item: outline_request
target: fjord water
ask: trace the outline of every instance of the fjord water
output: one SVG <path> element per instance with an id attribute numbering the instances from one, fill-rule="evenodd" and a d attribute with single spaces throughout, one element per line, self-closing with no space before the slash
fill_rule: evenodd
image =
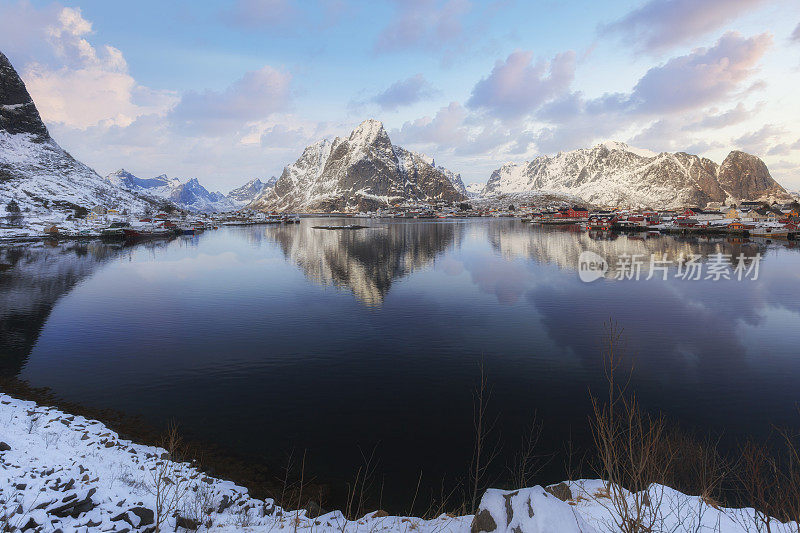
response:
<path id="1" fill-rule="evenodd" d="M 367 229 L 348 231 L 313 230 L 312 225 L 353 222 L 304 219 L 300 225 L 231 227 L 165 242 L 126 246 L 98 243 L 39 243 L 0 247 L 0 371 L 51 389 L 62 398 L 93 407 L 115 408 L 161 425 L 174 418 L 188 436 L 219 444 L 278 469 L 289 451 L 308 454 L 307 468 L 318 481 L 344 486 L 374 450 L 385 507 L 406 512 L 421 473 L 421 499 L 448 489 L 466 475 L 471 455 L 473 391 L 483 364 L 492 392 L 489 408 L 505 446 L 493 479 L 500 486 L 525 425 L 536 415 L 544 431 L 538 447 L 546 465 L 535 481 L 546 483 L 565 479 L 567 441 L 579 448 L 587 444 L 588 389 L 603 392 L 600 349 L 605 323 L 611 318 L 623 327 L 627 353 L 636 359 L 633 386 L 649 409 L 663 411 L 689 428 L 715 431 L 729 444 L 747 435 L 764 435 L 772 424 L 797 424 L 800 398 L 800 254 L 793 244 L 718 238 L 591 234 L 571 228 L 547 229 L 505 219 L 438 221 L 366 221 Z M 667 253 L 671 259 L 694 254 L 763 255 L 757 280 L 687 281 L 670 276 L 666 279 L 581 282 L 576 271 L 580 252 L 591 249 L 614 264 L 625 254 Z"/>

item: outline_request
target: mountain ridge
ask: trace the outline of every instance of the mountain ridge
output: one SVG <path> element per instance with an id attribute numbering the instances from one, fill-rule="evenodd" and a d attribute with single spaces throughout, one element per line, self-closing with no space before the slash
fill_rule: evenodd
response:
<path id="1" fill-rule="evenodd" d="M 553 156 L 544 155 L 522 163 L 506 163 L 494 171 L 481 192 L 481 196 L 488 197 L 511 193 L 542 192 L 574 195 L 591 204 L 613 207 L 646 207 L 677 208 L 691 206 L 704 206 L 710 202 L 738 202 L 744 200 L 786 200 L 790 195 L 771 176 L 765 164 L 758 157 L 739 151 L 732 151 L 720 165 L 709 159 L 682 152 L 654 152 L 633 148 L 621 142 L 612 141 L 585 148 L 559 153 Z"/>

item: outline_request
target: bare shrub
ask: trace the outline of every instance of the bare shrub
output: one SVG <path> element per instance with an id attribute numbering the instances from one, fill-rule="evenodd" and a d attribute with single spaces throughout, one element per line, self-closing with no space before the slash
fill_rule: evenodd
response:
<path id="1" fill-rule="evenodd" d="M 57 445 L 60 438 L 60 434 L 56 432 L 47 432 L 43 437 L 46 449 L 49 449 L 53 445 Z"/>
<path id="2" fill-rule="evenodd" d="M 664 495 L 663 485 L 654 485 L 666 479 L 670 466 L 669 454 L 663 453 L 662 443 L 666 427 L 663 417 L 644 414 L 635 396 L 627 394 L 633 368 L 625 357 L 621 344 L 622 332 L 612 321 L 607 324 L 602 355 L 605 375 L 608 385 L 608 398 L 603 402 L 591 394 L 593 413 L 591 427 L 598 458 L 598 470 L 607 484 L 604 497 L 596 497 L 597 502 L 609 510 L 614 529 L 626 533 L 650 532 L 658 529 L 663 520 L 661 505 Z"/>
<path id="3" fill-rule="evenodd" d="M 209 484 L 201 481 L 191 488 L 192 495 L 184 499 L 182 510 L 182 516 L 200 527 L 204 525 L 207 529 L 211 527 L 211 515 L 216 505 L 216 501 L 214 497 L 214 493 Z"/>
<path id="4" fill-rule="evenodd" d="M 518 488 L 526 487 L 530 486 L 534 478 L 546 464 L 545 457 L 537 453 L 537 448 L 542 432 L 542 425 L 535 412 L 530 423 L 521 437 L 519 447 L 513 456 L 510 471 L 513 487 Z"/>
<path id="5" fill-rule="evenodd" d="M 474 442 L 472 459 L 470 465 L 468 476 L 471 493 L 470 502 L 470 511 L 475 512 L 479 503 L 479 495 L 485 488 L 488 469 L 499 454 L 499 440 L 492 444 L 491 439 L 497 419 L 489 419 L 487 409 L 491 396 L 491 388 L 489 387 L 483 361 L 480 362 L 480 380 L 473 393 L 473 418 Z"/>
<path id="6" fill-rule="evenodd" d="M 37 430 L 40 425 L 41 421 L 40 420 L 40 416 L 33 414 L 29 416 L 26 426 L 28 434 L 31 434 Z"/>
<path id="7" fill-rule="evenodd" d="M 753 511 L 741 510 L 736 515 L 737 522 L 744 527 L 759 532 L 785 531 L 789 530 L 800 533 L 800 434 L 786 429 L 776 429 L 772 438 L 766 443 L 746 442 L 741 448 L 737 471 L 740 490 Z"/>
<path id="8" fill-rule="evenodd" d="M 155 498 L 155 525 L 156 531 L 160 531 L 162 526 L 169 517 L 173 515 L 181 506 L 190 484 L 184 475 L 184 466 L 179 462 L 186 454 L 186 449 L 180 436 L 176 425 L 172 422 L 162 440 L 161 447 L 167 451 L 149 471 L 149 478 L 146 483 L 147 490 Z"/>

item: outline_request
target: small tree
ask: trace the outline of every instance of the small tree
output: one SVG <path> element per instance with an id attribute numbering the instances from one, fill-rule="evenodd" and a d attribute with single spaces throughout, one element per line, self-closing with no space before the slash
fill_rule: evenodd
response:
<path id="1" fill-rule="evenodd" d="M 472 209 L 472 207 L 469 203 L 465 202 L 461 202 L 463 203 L 459 203 L 458 206 L 460 211 L 467 211 Z"/>
<path id="2" fill-rule="evenodd" d="M 6 207 L 6 211 L 9 213 L 18 214 L 22 211 L 21 210 L 18 204 L 15 199 L 11 199 L 8 203 Z"/>

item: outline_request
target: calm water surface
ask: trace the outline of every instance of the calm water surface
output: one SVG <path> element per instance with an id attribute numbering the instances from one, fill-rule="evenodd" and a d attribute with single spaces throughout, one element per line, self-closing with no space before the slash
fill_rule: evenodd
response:
<path id="1" fill-rule="evenodd" d="M 587 390 L 603 386 L 599 350 L 604 322 L 613 317 L 624 329 L 628 353 L 636 357 L 634 386 L 649 408 L 662 410 L 689 427 L 719 431 L 726 442 L 767 431 L 770 425 L 797 422 L 794 405 L 800 402 L 800 254 L 792 244 L 693 238 L 593 235 L 564 228 L 550 231 L 511 220 L 369 221 L 370 229 L 342 232 L 311 229 L 320 222 L 306 219 L 298 226 L 232 227 L 167 242 L 125 247 L 97 243 L 37 244 L 0 247 L 0 370 L 54 390 L 60 396 L 86 405 L 119 409 L 159 424 L 175 418 L 186 433 L 280 466 L 288 450 L 307 450 L 309 469 L 318 479 L 338 483 L 354 478 L 363 454 L 376 450 L 378 473 L 385 481 L 384 497 L 407 503 L 422 469 L 422 491 L 439 491 L 442 477 L 453 483 L 466 472 L 471 454 L 472 395 L 482 359 L 492 388 L 491 409 L 498 415 L 506 461 L 534 412 L 544 426 L 540 452 L 555 454 L 539 476 L 542 483 L 564 478 L 564 445 L 571 435 L 578 445 L 586 443 Z M 690 281 L 671 279 L 580 282 L 576 269 L 580 252 L 592 249 L 614 263 L 625 254 L 758 254 L 763 254 L 758 281 Z"/>

